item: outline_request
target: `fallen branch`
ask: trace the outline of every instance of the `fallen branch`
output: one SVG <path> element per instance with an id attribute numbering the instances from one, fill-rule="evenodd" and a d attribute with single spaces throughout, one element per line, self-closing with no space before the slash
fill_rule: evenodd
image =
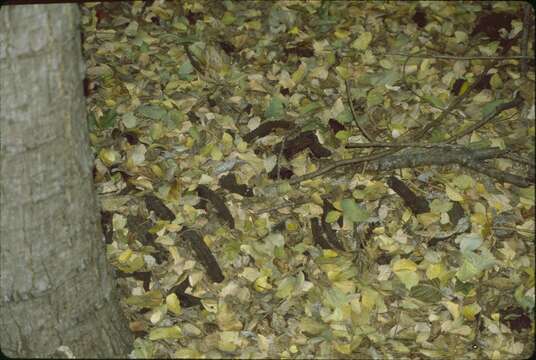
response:
<path id="1" fill-rule="evenodd" d="M 417 148 L 434 148 L 451 147 L 451 145 L 443 143 L 420 144 L 418 143 L 390 143 L 374 142 L 369 143 L 358 143 L 346 144 L 345 148 L 400 148 L 406 148 L 410 147 Z"/>
<path id="2" fill-rule="evenodd" d="M 403 53 L 389 53 L 384 55 L 395 56 L 419 58 L 425 59 L 428 58 L 450 60 L 500 60 L 523 59 L 530 59 L 530 57 L 526 55 L 516 56 L 460 56 L 446 55 L 424 54 L 419 55 L 415 53 L 415 55 Z"/>
<path id="3" fill-rule="evenodd" d="M 462 164 L 462 165 L 475 171 L 482 173 L 502 182 L 510 183 L 520 187 L 528 187 L 534 183 L 534 179 L 525 178 L 489 167 L 486 163 L 483 163 L 472 160 L 468 160 Z"/>
<path id="4" fill-rule="evenodd" d="M 478 171 L 482 168 L 485 174 L 502 181 L 508 182 L 521 187 L 526 187 L 531 185 L 530 180 L 516 175 L 510 174 L 495 170 L 483 167 L 478 161 L 496 158 L 501 156 L 508 151 L 495 148 L 472 150 L 463 147 L 453 146 L 449 148 L 445 147 L 437 150 L 423 150 L 407 149 L 402 152 L 387 155 L 381 154 L 346 160 L 337 161 L 322 169 L 290 180 L 290 184 L 297 184 L 320 176 L 332 171 L 337 168 L 347 166 L 356 166 L 368 162 L 367 167 L 367 171 L 381 172 L 404 168 L 414 168 L 422 166 L 458 164 Z M 357 167 L 356 172 L 362 169 Z"/>

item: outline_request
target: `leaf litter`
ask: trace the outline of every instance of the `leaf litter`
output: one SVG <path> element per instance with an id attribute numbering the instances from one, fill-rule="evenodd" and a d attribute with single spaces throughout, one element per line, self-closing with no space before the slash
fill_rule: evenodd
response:
<path id="1" fill-rule="evenodd" d="M 124 308 L 136 338 L 131 358 L 390 358 L 409 357 L 520 358 L 533 353 L 534 314 L 534 185 L 524 188 L 506 185 L 455 166 L 404 169 L 391 174 L 337 171 L 293 185 L 287 180 L 315 171 L 334 161 L 352 158 L 356 153 L 345 145 L 367 141 L 355 125 L 347 97 L 348 89 L 358 121 L 376 141 L 396 138 L 421 127 L 471 86 L 486 64 L 485 59 L 455 60 L 398 56 L 394 53 L 432 53 L 456 56 L 495 56 L 503 49 L 520 56 L 519 35 L 522 28 L 522 3 L 444 3 L 440 2 L 376 3 L 301 1 L 262 2 L 158 1 L 82 4 L 84 48 L 87 65 L 88 122 L 95 159 L 94 178 L 101 202 L 108 257 L 118 275 Z M 534 67 L 520 75 L 517 58 L 496 65 L 472 96 L 429 135 L 432 143 L 447 139 L 452 128 L 465 127 L 510 99 L 517 88 L 533 103 Z M 516 143 L 522 154 L 534 154 L 534 106 L 527 113 L 526 127 L 512 112 L 461 140 L 465 144 L 493 143 L 504 146 Z M 501 159 L 498 165 L 507 170 L 518 165 Z"/>

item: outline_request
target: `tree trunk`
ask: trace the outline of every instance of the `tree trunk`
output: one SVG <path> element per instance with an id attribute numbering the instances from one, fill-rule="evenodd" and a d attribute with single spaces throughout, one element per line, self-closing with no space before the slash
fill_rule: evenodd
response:
<path id="1" fill-rule="evenodd" d="M 81 51 L 78 5 L 55 5 L 5 6 L 0 9 L 0 112 L 1 280 L 0 343 L 3 354 L 14 357 L 48 357 L 61 355 L 65 345 L 77 357 L 119 357 L 128 354 L 133 338 L 119 304 L 115 283 L 107 263 L 92 178 L 92 158 L 89 146 L 82 83 L 84 67 Z"/>

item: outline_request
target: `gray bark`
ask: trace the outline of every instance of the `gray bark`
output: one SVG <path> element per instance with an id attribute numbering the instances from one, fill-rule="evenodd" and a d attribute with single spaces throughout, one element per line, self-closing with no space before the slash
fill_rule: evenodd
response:
<path id="1" fill-rule="evenodd" d="M 3 6 L 0 11 L 0 124 L 1 270 L 0 346 L 3 353 L 13 357 L 47 357 L 60 355 L 59 346 L 67 346 L 76 357 L 124 357 L 130 350 L 132 337 L 119 304 L 115 283 L 107 263 L 92 178 L 92 157 L 89 146 L 82 82 L 84 67 L 81 51 L 78 5 L 55 5 Z"/>

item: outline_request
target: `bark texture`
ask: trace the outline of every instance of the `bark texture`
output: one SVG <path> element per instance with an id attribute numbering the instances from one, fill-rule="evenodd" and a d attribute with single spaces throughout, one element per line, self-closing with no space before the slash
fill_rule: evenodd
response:
<path id="1" fill-rule="evenodd" d="M 132 338 L 120 306 L 114 281 L 107 263 L 92 177 L 92 158 L 89 146 L 82 82 L 84 71 L 80 40 L 80 17 L 78 5 L 55 5 L 3 6 L 0 11 L 0 124 L 1 268 L 0 346 L 3 353 L 12 357 L 49 357 L 62 355 L 58 348 L 68 347 L 76 357 L 123 357 L 129 352 Z"/>

